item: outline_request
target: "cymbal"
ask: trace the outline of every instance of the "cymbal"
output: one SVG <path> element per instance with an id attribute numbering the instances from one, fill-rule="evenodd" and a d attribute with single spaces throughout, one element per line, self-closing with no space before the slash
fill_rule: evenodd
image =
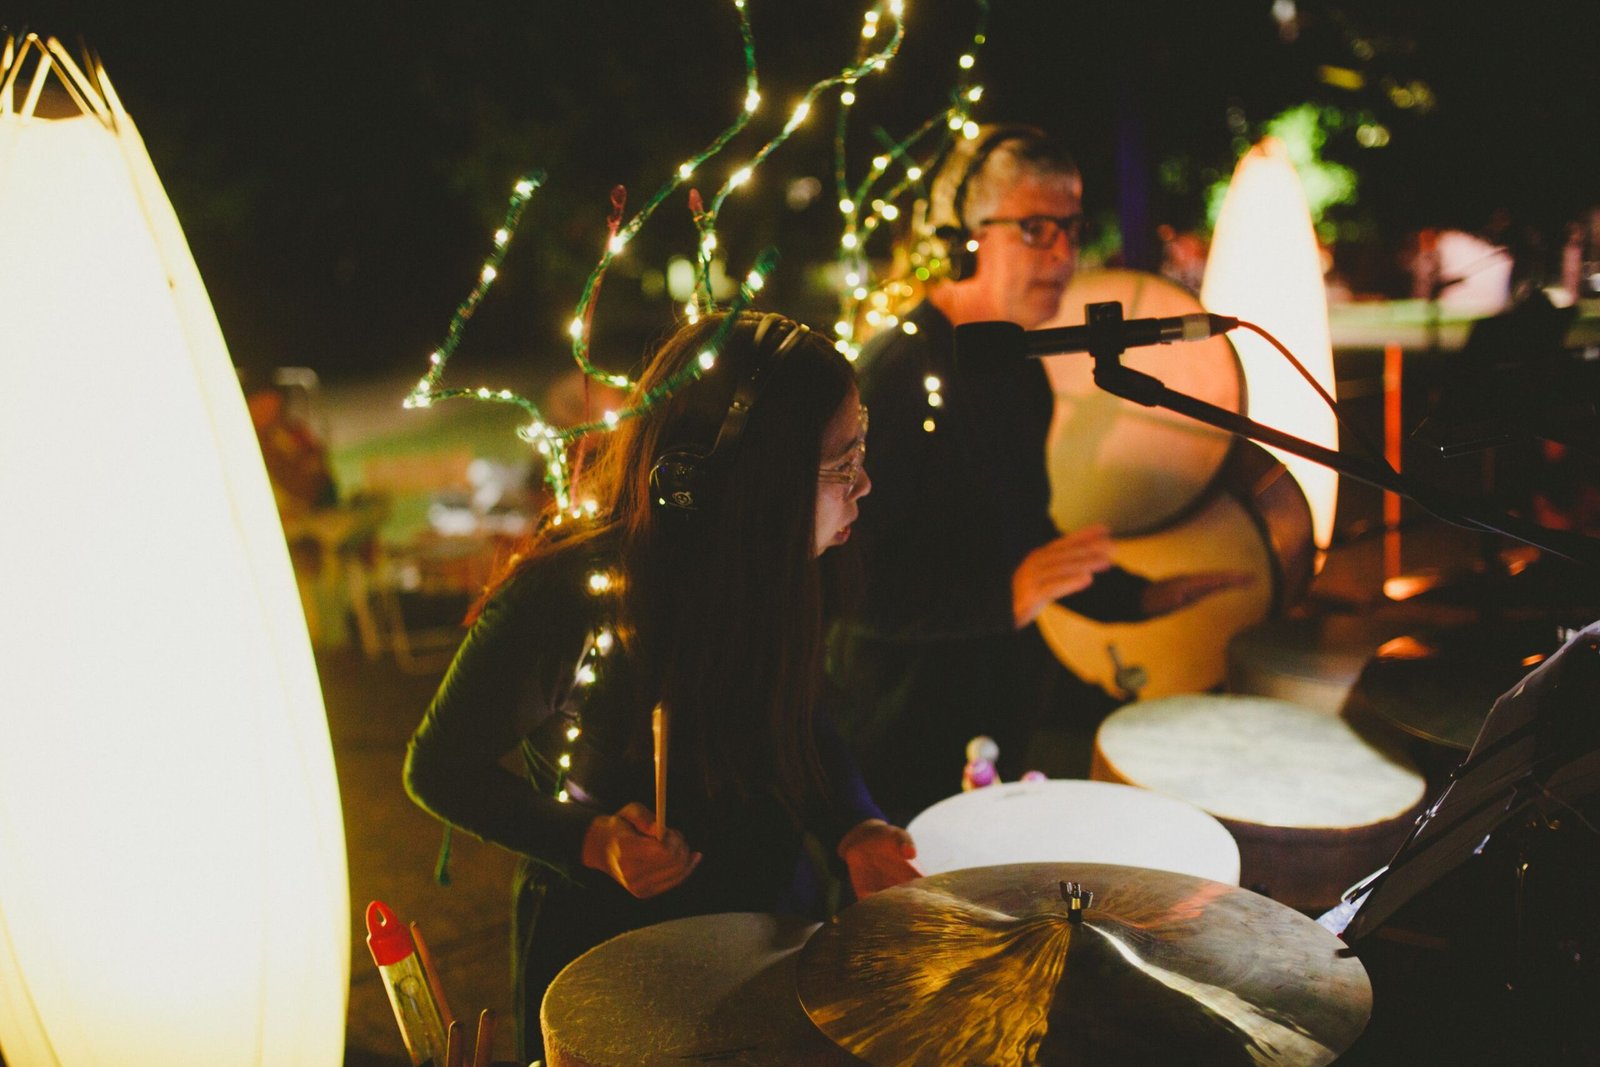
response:
<path id="1" fill-rule="evenodd" d="M 1539 620 L 1474 624 L 1453 629 L 1412 631 L 1387 641 L 1377 649 L 1352 686 L 1350 697 L 1357 706 L 1369 709 L 1418 738 L 1466 753 L 1494 703 L 1562 644 L 1560 629 L 1554 622 Z"/>
<path id="2" fill-rule="evenodd" d="M 1328 1064 L 1359 1037 L 1371 1014 L 1372 994 L 1364 967 L 1333 934 L 1291 908 L 1244 889 L 1178 873 L 1103 864 L 1031 863 L 959 870 L 931 876 L 864 898 L 814 934 L 801 952 L 796 978 L 801 1002 L 814 1024 L 839 1045 L 872 1065 L 980 1063 L 985 1065 L 1171 1063 L 1195 1064 Z M 1093 895 L 1074 922 L 1065 882 Z"/>

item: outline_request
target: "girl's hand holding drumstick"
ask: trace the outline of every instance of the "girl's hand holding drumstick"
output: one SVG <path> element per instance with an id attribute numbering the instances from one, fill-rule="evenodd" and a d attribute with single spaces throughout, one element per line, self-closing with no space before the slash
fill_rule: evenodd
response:
<path id="1" fill-rule="evenodd" d="M 630 803 L 613 815 L 597 816 L 590 824 L 583 843 L 582 862 L 589 867 L 606 873 L 637 898 L 644 899 L 666 892 L 685 880 L 701 862 L 702 854 L 690 851 L 681 834 L 667 827 L 665 818 L 667 761 L 666 754 L 669 741 L 668 716 L 665 707 L 658 705 L 654 714 L 656 812 L 638 803 Z"/>

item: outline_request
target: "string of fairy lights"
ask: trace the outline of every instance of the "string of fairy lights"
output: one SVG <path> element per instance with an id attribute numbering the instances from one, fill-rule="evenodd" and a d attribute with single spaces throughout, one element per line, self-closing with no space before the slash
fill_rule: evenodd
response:
<path id="1" fill-rule="evenodd" d="M 849 125 L 858 97 L 852 84 L 842 90 L 834 140 L 835 186 L 842 223 L 836 262 L 840 279 L 840 313 L 834 327 L 836 347 L 852 361 L 858 359 L 865 334 L 901 325 L 895 311 L 909 303 L 914 288 L 911 279 L 926 283 L 941 269 L 935 251 L 917 244 L 908 248 L 908 263 L 891 265 L 910 277 L 892 271 L 882 278 L 873 270 L 868 245 L 881 227 L 898 222 L 904 212 L 898 203 L 910 194 L 912 200 L 926 202 L 929 192 L 924 179 L 934 174 L 956 136 L 974 138 L 979 130 L 972 109 L 982 100 L 984 89 L 976 80 L 979 55 L 987 39 L 989 0 L 977 0 L 978 18 L 968 46 L 956 60 L 957 71 L 947 106 L 899 141 L 880 130 L 874 131 L 881 150 L 871 158 L 866 175 L 853 187 L 849 185 L 846 146 Z M 870 41 L 876 29 L 870 14 L 862 35 Z"/>
<path id="2" fill-rule="evenodd" d="M 546 480 L 556 501 L 557 515 L 581 516 L 594 505 L 573 500 L 570 443 L 588 434 L 613 430 L 624 420 L 647 412 L 677 389 L 711 369 L 738 311 L 748 306 L 763 287 L 777 259 L 774 251 L 762 252 L 726 308 L 716 306 L 711 283 L 713 257 L 718 247 L 716 225 L 725 201 L 804 123 L 818 97 L 836 85 L 854 86 L 863 77 L 886 70 L 904 39 L 903 0 L 880 0 L 865 14 L 863 38 L 888 37 L 882 47 L 863 51 L 851 66 L 808 87 L 781 128 L 744 163 L 733 169 L 708 203 L 691 187 L 688 203 L 698 236 L 695 294 L 683 310 L 691 322 L 710 311 L 725 310 L 731 313 L 706 348 L 677 375 L 618 410 L 606 410 L 599 419 L 569 427 L 552 426 L 532 400 L 507 388 L 442 388 L 443 377 L 468 322 L 494 283 L 531 195 L 545 181 L 542 172 L 523 176 L 515 184 L 505 217 L 493 235 L 491 249 L 468 296 L 458 305 L 441 344 L 428 357 L 429 368 L 403 403 L 408 408 L 425 408 L 441 400 L 464 398 L 516 405 L 529 417 L 517 431 L 544 459 Z M 595 304 L 607 269 L 667 198 L 688 183 L 751 122 L 762 102 L 746 0 L 732 0 L 740 26 L 745 68 L 745 96 L 737 117 L 702 150 L 682 164 L 633 217 L 623 222 L 626 194 L 621 187 L 613 190 L 607 237 L 601 257 L 585 283 L 568 328 L 574 359 L 587 376 L 615 389 L 633 390 L 637 384 L 625 375 L 603 371 L 591 359 L 590 342 Z"/>

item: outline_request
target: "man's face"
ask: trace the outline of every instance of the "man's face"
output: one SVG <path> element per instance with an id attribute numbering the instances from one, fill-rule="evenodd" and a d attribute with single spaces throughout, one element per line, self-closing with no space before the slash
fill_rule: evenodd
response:
<path id="1" fill-rule="evenodd" d="M 979 243 L 976 272 L 965 283 L 975 318 L 1008 321 L 1033 329 L 1054 315 L 1075 268 L 1077 250 L 1073 238 L 1063 231 L 1048 246 L 1035 248 L 1025 243 L 1022 229 L 1014 224 L 977 225 L 972 233 Z M 1023 175 L 981 218 L 1023 219 L 1032 216 L 1059 218 L 1077 215 L 1082 210 L 1074 179 L 1064 176 Z"/>

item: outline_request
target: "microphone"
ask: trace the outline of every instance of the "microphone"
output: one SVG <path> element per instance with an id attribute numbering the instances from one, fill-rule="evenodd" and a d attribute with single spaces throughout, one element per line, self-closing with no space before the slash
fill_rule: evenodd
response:
<path id="1" fill-rule="evenodd" d="M 1010 322 L 979 322 L 956 326 L 957 352 L 984 353 L 986 358 L 998 356 L 1034 357 L 1051 354 L 1088 351 L 1109 346 L 1117 350 L 1162 344 L 1203 340 L 1239 326 L 1239 319 L 1207 313 L 1194 313 L 1177 317 L 1116 320 L 1089 325 L 1029 330 Z"/>

